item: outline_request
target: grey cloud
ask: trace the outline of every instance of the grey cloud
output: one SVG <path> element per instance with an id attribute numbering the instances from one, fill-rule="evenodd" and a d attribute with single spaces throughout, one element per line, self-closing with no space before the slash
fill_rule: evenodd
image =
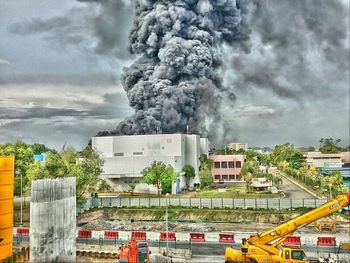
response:
<path id="1" fill-rule="evenodd" d="M 104 102 L 98 105 L 84 101 L 75 101 L 75 103 L 83 107 L 88 109 L 87 112 L 88 116 L 104 119 L 109 119 L 124 118 L 132 113 L 131 109 L 127 105 L 127 98 L 124 93 L 108 93 L 103 96 Z"/>
<path id="2" fill-rule="evenodd" d="M 0 108 L 0 120 L 3 119 L 7 120 L 16 119 L 23 119 L 44 118 L 49 118 L 61 116 L 86 116 L 88 112 L 84 111 L 80 111 L 72 109 L 50 108 L 46 107 L 34 106 L 35 107 L 25 108 Z"/>
<path id="3" fill-rule="evenodd" d="M 11 141 L 22 140 L 31 143 L 37 142 L 45 144 L 56 149 L 60 150 L 64 144 L 71 145 L 79 149 L 86 146 L 90 138 L 96 134 L 101 129 L 106 129 L 115 124 L 118 120 L 109 121 L 92 118 L 79 119 L 75 118 L 71 118 L 64 120 L 41 119 L 17 120 L 0 126 L 0 143 Z"/>
<path id="4" fill-rule="evenodd" d="M 122 59 L 130 59 L 132 56 L 126 52 L 128 31 L 132 21 L 128 18 L 132 15 L 133 8 L 132 1 L 128 3 L 121 0 L 107 0 L 105 1 L 83 1 L 86 2 L 94 2 L 90 5 L 83 7 L 75 7 L 71 9 L 63 16 L 58 16 L 46 19 L 42 19 L 36 18 L 30 21 L 26 21 L 10 25 L 9 29 L 12 33 L 24 35 L 29 35 L 37 33 L 43 34 L 44 38 L 48 40 L 51 45 L 56 48 L 64 48 L 68 46 L 82 49 L 95 54 L 110 56 Z"/>
<path id="5" fill-rule="evenodd" d="M 0 66 L 1 64 L 10 65 L 10 62 L 4 59 L 1 59 L 0 57 Z"/>
<path id="6" fill-rule="evenodd" d="M 19 107 L 15 108 L 7 107 L 0 107 L 0 120 L 23 120 L 39 118 L 40 119 L 48 119 L 56 117 L 73 117 L 78 119 L 85 118 L 106 119 L 104 120 L 123 118 L 130 114 L 130 109 L 126 105 L 127 100 L 124 94 L 116 93 L 111 93 L 103 95 L 104 101 L 101 103 L 94 103 L 81 100 L 74 100 L 71 108 L 48 107 L 40 105 L 40 100 L 33 102 L 31 107 Z M 41 99 L 42 103 L 45 100 Z"/>
<path id="7" fill-rule="evenodd" d="M 44 84 L 57 85 L 68 84 L 80 86 L 85 86 L 108 85 L 115 85 L 119 83 L 119 79 L 112 73 L 104 72 L 99 74 L 95 73 L 87 74 L 62 74 L 58 72 L 56 74 L 42 73 L 21 74 L 10 72 L 0 74 L 0 85 L 8 84 L 12 83 L 17 84 Z"/>

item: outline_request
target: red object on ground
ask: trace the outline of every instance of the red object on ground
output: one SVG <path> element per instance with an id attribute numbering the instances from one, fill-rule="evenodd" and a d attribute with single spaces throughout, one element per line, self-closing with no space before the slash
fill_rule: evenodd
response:
<path id="1" fill-rule="evenodd" d="M 104 231 L 104 239 L 119 239 L 119 232 L 117 231 Z"/>
<path id="2" fill-rule="evenodd" d="M 283 244 L 287 246 L 300 246 L 301 242 L 300 236 L 289 236 L 284 240 Z"/>
<path id="3" fill-rule="evenodd" d="M 190 233 L 190 241 L 193 242 L 205 242 L 205 234 L 203 233 Z"/>
<path id="4" fill-rule="evenodd" d="M 92 231 L 90 230 L 78 230 L 78 238 L 92 238 Z"/>
<path id="5" fill-rule="evenodd" d="M 29 236 L 29 228 L 17 228 L 16 233 L 17 236 Z"/>
<path id="6" fill-rule="evenodd" d="M 141 240 L 145 241 L 146 239 L 146 232 L 132 232 L 131 237 L 132 240 L 137 240 L 135 241 L 140 240 Z"/>
<path id="7" fill-rule="evenodd" d="M 336 238 L 334 237 L 318 237 L 317 241 L 317 245 L 320 246 L 336 246 Z"/>
<path id="8" fill-rule="evenodd" d="M 149 255 L 149 251 L 148 244 L 145 242 L 137 242 L 136 240 L 132 239 L 127 245 L 123 245 L 120 247 L 119 254 L 119 262 L 136 263 L 150 263 Z"/>
<path id="9" fill-rule="evenodd" d="M 234 234 L 219 234 L 219 242 L 226 243 L 235 243 L 234 236 Z"/>
<path id="10" fill-rule="evenodd" d="M 168 237 L 168 241 L 174 241 L 176 240 L 175 233 L 176 232 L 168 232 Z M 166 235 L 167 233 L 165 232 L 161 232 L 160 235 L 160 240 L 162 241 L 166 241 L 167 239 L 167 235 Z"/>

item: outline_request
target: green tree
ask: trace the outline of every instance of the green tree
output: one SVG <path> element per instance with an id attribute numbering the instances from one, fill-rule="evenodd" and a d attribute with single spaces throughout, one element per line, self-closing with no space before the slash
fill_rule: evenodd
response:
<path id="1" fill-rule="evenodd" d="M 0 145 L 0 156 L 15 156 L 15 169 L 17 175 L 22 175 L 23 187 L 25 189 L 27 189 L 29 185 L 29 182 L 27 178 L 27 173 L 30 166 L 34 161 L 34 153 L 30 146 L 25 143 L 20 141 L 16 141 L 15 143 L 7 143 Z M 20 179 L 15 179 L 15 195 L 20 195 Z"/>
<path id="2" fill-rule="evenodd" d="M 308 152 L 312 152 L 316 151 L 315 147 L 311 146 L 308 147 Z"/>
<path id="3" fill-rule="evenodd" d="M 305 162 L 302 152 L 301 152 L 292 145 L 288 143 L 284 143 L 286 144 L 275 146 L 272 153 L 272 159 L 275 164 L 279 166 L 281 164 L 279 163 L 287 162 L 288 164 L 287 166 L 294 169 L 298 169 L 302 167 L 303 166 Z"/>
<path id="4" fill-rule="evenodd" d="M 57 151 L 46 146 L 47 145 L 37 143 L 33 143 L 35 144 L 29 145 L 32 149 L 35 155 L 49 152 L 57 153 Z"/>
<path id="5" fill-rule="evenodd" d="M 321 138 L 319 142 L 320 142 L 320 146 L 319 148 L 320 152 L 325 153 L 338 153 L 342 151 L 343 150 L 342 147 L 338 146 L 338 145 L 341 141 L 341 139 L 325 138 Z"/>
<path id="6" fill-rule="evenodd" d="M 79 157 L 79 153 L 72 147 L 68 147 L 60 154 L 65 163 L 76 163 L 76 162 Z"/>
<path id="7" fill-rule="evenodd" d="M 175 172 L 174 168 L 170 165 L 166 166 L 163 162 L 158 162 L 154 161 L 151 165 L 145 168 L 140 172 L 143 176 L 146 183 L 149 184 L 156 186 L 158 191 L 158 196 L 160 196 L 162 189 L 164 193 L 169 191 L 170 188 L 171 190 L 171 184 L 177 179 L 177 175 Z"/>
<path id="8" fill-rule="evenodd" d="M 68 168 L 61 155 L 57 153 L 48 152 L 46 156 L 45 162 L 43 166 L 43 167 L 47 172 L 47 177 L 45 178 L 62 178 L 67 176 L 68 174 Z"/>
<path id="9" fill-rule="evenodd" d="M 106 180 L 100 179 L 99 185 L 98 187 L 98 191 L 101 192 L 110 192 L 112 191 L 112 187 L 108 184 Z"/>
<path id="10" fill-rule="evenodd" d="M 249 172 L 246 174 L 245 174 L 244 178 L 246 182 L 246 191 L 249 192 L 250 192 L 250 185 L 251 187 L 253 177 L 251 173 Z"/>
<path id="11" fill-rule="evenodd" d="M 69 147 L 62 153 L 47 152 L 47 154 L 45 162 L 41 163 L 37 161 L 32 163 L 28 172 L 28 177 L 30 180 L 70 177 L 76 177 L 76 190 L 77 200 L 79 205 L 85 202 L 87 193 L 98 190 L 102 182 L 99 177 L 102 171 L 103 162 L 96 152 L 90 148 L 86 148 L 81 152 L 76 152 L 73 148 Z"/>
<path id="12" fill-rule="evenodd" d="M 343 177 L 340 172 L 341 171 L 332 171 L 329 177 L 330 177 L 330 183 L 334 186 L 342 185 L 343 183 Z"/>
<path id="13" fill-rule="evenodd" d="M 205 167 L 199 171 L 199 176 L 202 188 L 209 186 L 213 183 L 213 178 L 211 168 Z"/>
<path id="14" fill-rule="evenodd" d="M 260 160 L 260 164 L 268 167 L 271 165 L 272 161 L 272 159 L 271 154 L 267 153 L 262 153 L 258 155 L 258 159 Z"/>
<path id="15" fill-rule="evenodd" d="M 183 167 L 182 171 L 184 172 L 184 176 L 186 179 L 186 185 L 188 189 L 189 185 L 190 179 L 195 177 L 195 171 L 194 167 L 188 164 L 187 164 Z"/>
<path id="16" fill-rule="evenodd" d="M 77 155 L 76 163 L 72 163 L 67 165 L 69 167 L 73 167 L 68 174 L 71 176 L 75 176 L 77 181 L 77 194 L 78 201 L 83 202 L 87 193 L 97 191 L 100 183 L 99 175 L 102 173 L 103 161 L 100 157 L 97 152 L 90 147 L 86 147 L 83 151 L 78 154 Z M 79 188 L 79 195 L 78 193 Z"/>
<path id="17" fill-rule="evenodd" d="M 211 170 L 213 163 L 214 162 L 210 159 L 207 158 L 209 157 L 205 154 L 201 154 L 199 159 L 200 163 L 199 170 L 202 170 L 208 168 L 210 170 Z"/>
<path id="18" fill-rule="evenodd" d="M 258 169 L 257 164 L 255 160 L 249 160 L 249 161 L 247 160 L 244 164 L 241 170 L 240 174 L 241 174 L 244 178 L 246 174 L 249 173 L 253 174 L 257 173 L 257 167 Z"/>

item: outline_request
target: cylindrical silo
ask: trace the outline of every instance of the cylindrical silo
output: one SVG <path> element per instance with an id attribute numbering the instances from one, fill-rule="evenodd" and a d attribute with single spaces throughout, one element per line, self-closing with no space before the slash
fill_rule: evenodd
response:
<path id="1" fill-rule="evenodd" d="M 3 239 L 0 243 L 0 260 L 6 259 L 12 255 L 13 231 L 13 207 L 14 185 L 14 156 L 0 156 L 0 240 Z"/>

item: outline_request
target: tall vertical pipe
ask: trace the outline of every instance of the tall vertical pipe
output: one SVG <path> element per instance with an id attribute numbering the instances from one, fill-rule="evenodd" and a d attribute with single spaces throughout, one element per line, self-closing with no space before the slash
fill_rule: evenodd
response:
<path id="1" fill-rule="evenodd" d="M 14 186 L 14 156 L 0 156 L 0 261 L 6 259 L 12 255 L 13 231 L 13 208 Z"/>

